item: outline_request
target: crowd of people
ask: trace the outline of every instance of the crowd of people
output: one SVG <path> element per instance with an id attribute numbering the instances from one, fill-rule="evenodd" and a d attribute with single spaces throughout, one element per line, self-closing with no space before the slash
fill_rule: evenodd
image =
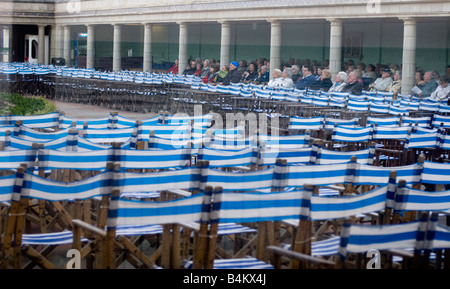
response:
<path id="1" fill-rule="evenodd" d="M 220 63 L 214 59 L 203 59 L 191 60 L 189 66 L 183 69 L 183 75 L 194 75 L 201 78 L 204 83 L 227 85 L 231 83 L 248 83 L 263 84 L 271 88 L 290 88 L 320 90 L 327 92 L 348 92 L 354 95 L 360 95 L 365 91 L 391 92 L 395 94 L 401 93 L 402 83 L 402 77 L 401 66 L 396 64 L 366 64 L 362 62 L 355 64 L 353 60 L 349 60 L 344 63 L 342 69 L 333 80 L 329 67 L 329 61 L 325 60 L 320 63 L 315 60 L 306 59 L 302 61 L 291 58 L 286 62 L 282 64 L 282 69 L 274 68 L 270 78 L 270 61 L 264 58 L 259 58 L 248 62 L 244 60 L 232 62 L 228 65 Z M 448 65 L 445 74 L 441 75 L 436 71 L 426 71 L 421 68 L 417 68 L 416 73 L 415 87 L 413 94 L 421 98 L 430 98 L 437 101 L 450 100 L 450 65 Z M 176 60 L 174 65 L 167 73 L 179 74 L 178 60 Z"/>

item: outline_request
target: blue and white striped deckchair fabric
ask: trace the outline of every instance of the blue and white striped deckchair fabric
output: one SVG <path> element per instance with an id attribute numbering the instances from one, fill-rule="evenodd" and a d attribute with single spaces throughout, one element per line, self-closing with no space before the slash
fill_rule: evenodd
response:
<path id="1" fill-rule="evenodd" d="M 200 189 L 204 190 L 206 186 L 218 187 L 222 187 L 224 192 L 240 192 L 251 191 L 269 193 L 272 188 L 274 173 L 274 168 L 269 168 L 269 169 L 247 172 L 229 172 L 212 169 L 207 169 L 205 173 L 202 170 L 202 182 L 200 186 Z"/>
<path id="2" fill-rule="evenodd" d="M 296 191 L 288 192 L 273 192 L 269 194 L 261 193 L 228 193 L 224 192 L 220 194 L 214 194 L 214 203 L 211 215 L 220 223 L 245 223 L 271 221 L 296 220 L 305 219 L 309 219 L 309 200 L 305 199 L 305 191 Z"/>
<path id="3" fill-rule="evenodd" d="M 398 117 L 387 117 L 385 118 L 368 116 L 366 126 L 375 125 L 386 127 L 398 127 L 400 124 L 400 118 Z"/>
<path id="4" fill-rule="evenodd" d="M 23 125 L 32 128 L 45 128 L 58 127 L 59 121 L 59 112 L 53 112 L 51 113 L 34 116 L 18 116 L 20 115 L 2 116 L 0 118 L 0 123 L 4 125 L 13 125 L 16 121 L 21 120 Z"/>
<path id="5" fill-rule="evenodd" d="M 285 100 L 286 96 L 286 91 L 273 90 L 272 93 L 272 98 L 273 100 L 277 100 L 281 101 Z"/>
<path id="6" fill-rule="evenodd" d="M 89 151 L 83 152 L 63 151 L 44 149 L 39 149 L 38 154 L 38 166 L 40 170 L 63 169 L 92 170 L 104 170 L 108 161 L 110 158 L 110 152 L 107 150 Z"/>
<path id="7" fill-rule="evenodd" d="M 71 127 L 73 122 L 76 122 L 76 128 L 80 130 L 84 129 L 84 125 L 85 121 L 88 125 L 88 128 L 93 129 L 106 129 L 108 125 L 108 123 L 109 117 L 108 117 L 93 119 L 76 120 L 74 119 L 68 118 L 64 116 L 62 122 L 62 128 L 64 128 Z"/>
<path id="8" fill-rule="evenodd" d="M 216 91 L 219 93 L 228 93 L 229 91 L 229 86 L 223 85 L 218 84 L 216 87 Z"/>
<path id="9" fill-rule="evenodd" d="M 213 115 L 212 114 L 208 114 L 206 115 L 196 116 L 180 115 L 176 115 L 166 116 L 165 119 L 168 125 L 190 125 L 192 120 L 194 126 L 206 127 L 210 127 L 212 122 Z"/>
<path id="10" fill-rule="evenodd" d="M 312 104 L 317 106 L 326 107 L 329 105 L 329 98 L 328 96 L 322 97 L 324 96 L 314 95 L 312 100 Z"/>
<path id="11" fill-rule="evenodd" d="M 333 118 L 328 118 L 328 116 L 325 120 L 325 124 L 324 128 L 327 129 L 334 129 L 335 125 L 340 126 L 345 126 L 350 128 L 354 128 L 358 127 L 359 119 L 357 118 L 353 118 L 349 120 Z"/>
<path id="12" fill-rule="evenodd" d="M 119 187 L 121 192 L 126 193 L 133 192 L 148 192 L 180 189 L 185 190 L 195 190 L 199 188 L 200 182 L 200 172 L 199 168 L 189 168 L 180 168 L 180 169 L 148 173 L 135 173 L 125 172 L 119 173 L 120 185 Z"/>
<path id="13" fill-rule="evenodd" d="M 267 263 L 250 256 L 244 258 L 230 259 L 214 259 L 213 269 L 218 270 L 243 269 L 259 269 L 257 270 L 264 269 L 274 269 L 273 265 Z M 193 261 L 187 261 L 183 266 L 184 269 L 192 269 Z"/>
<path id="14" fill-rule="evenodd" d="M 214 135 L 215 137 L 222 138 L 226 138 L 239 139 L 244 137 L 245 131 L 245 127 L 243 126 L 236 126 L 238 127 L 231 128 L 227 128 L 223 129 L 217 128 L 212 127 L 205 132 L 207 132 L 211 131 Z"/>
<path id="15" fill-rule="evenodd" d="M 79 152 L 87 151 L 102 150 L 106 149 L 111 148 L 111 145 L 107 145 L 99 144 L 92 142 L 82 137 L 78 136 L 76 140 L 77 144 L 75 150 Z M 49 142 L 45 144 L 44 145 L 45 148 L 59 150 L 64 150 L 66 149 L 55 141 L 53 142 Z"/>
<path id="16" fill-rule="evenodd" d="M 120 150 L 120 161 L 117 161 L 122 169 L 167 169 L 171 168 L 184 167 L 190 164 L 191 155 L 189 149 L 181 149 L 177 150 L 164 150 L 160 151 L 154 150 Z"/>
<path id="17" fill-rule="evenodd" d="M 10 170 L 17 169 L 21 164 L 25 164 L 29 167 L 34 167 L 36 159 L 36 151 L 29 149 L 31 150 L 14 150 L 0 151 L 0 170 Z"/>
<path id="18" fill-rule="evenodd" d="M 438 133 L 436 132 L 434 133 L 421 134 L 415 133 L 411 133 L 407 138 L 404 149 L 406 150 L 412 148 L 435 148 L 437 145 L 438 137 Z"/>
<path id="19" fill-rule="evenodd" d="M 388 113 L 392 115 L 409 115 L 409 108 L 405 106 L 400 106 L 390 105 L 389 111 Z"/>
<path id="20" fill-rule="evenodd" d="M 299 101 L 303 95 L 302 93 L 295 90 L 294 91 L 290 91 L 286 92 L 285 100 L 287 101 L 294 102 L 299 102 Z"/>
<path id="21" fill-rule="evenodd" d="M 348 103 L 347 104 L 347 108 L 348 110 L 361 111 L 369 111 L 369 106 L 370 102 L 368 101 L 362 101 L 349 99 Z"/>
<path id="22" fill-rule="evenodd" d="M 13 134 L 15 127 L 15 125 L 7 125 L 3 126 L 0 126 L 0 140 L 4 140 L 4 136 L 5 136 L 7 131 L 10 131 L 11 134 Z"/>
<path id="23" fill-rule="evenodd" d="M 256 88 L 255 91 L 255 97 L 257 98 L 270 99 L 272 94 L 272 90 L 263 88 Z"/>
<path id="24" fill-rule="evenodd" d="M 450 150 L 450 135 L 440 135 L 439 138 L 439 142 L 438 144 L 440 149 L 446 150 Z"/>
<path id="25" fill-rule="evenodd" d="M 337 126 L 333 128 L 332 141 L 343 142 L 364 142 L 371 141 L 373 136 L 373 127 L 351 128 L 339 126 Z"/>
<path id="26" fill-rule="evenodd" d="M 289 129 L 310 130 L 319 130 L 323 128 L 324 122 L 324 117 L 303 118 L 294 116 L 293 115 L 290 119 Z"/>
<path id="27" fill-rule="evenodd" d="M 439 109 L 437 113 L 441 114 L 442 113 L 450 113 L 450 105 L 445 104 L 441 104 Z"/>
<path id="28" fill-rule="evenodd" d="M 151 132 L 154 132 L 154 135 L 160 137 L 160 138 L 173 139 L 184 139 L 183 135 L 191 131 L 191 126 L 189 125 L 171 125 L 162 124 L 158 125 L 144 125 L 142 131 L 143 129 L 143 135 L 150 135 Z M 149 132 L 148 134 L 146 133 Z"/>
<path id="29" fill-rule="evenodd" d="M 138 225 L 142 226 L 147 225 L 159 225 L 188 222 L 199 222 L 201 218 L 204 193 L 200 193 L 191 196 L 167 202 L 161 202 L 119 199 L 118 205 L 117 218 L 115 221 L 117 226 L 130 226 Z"/>
<path id="30" fill-rule="evenodd" d="M 230 167 L 245 166 L 249 166 L 256 161 L 253 156 L 253 148 L 248 148 L 241 150 L 235 150 L 231 151 L 203 148 L 199 150 L 197 160 L 202 160 L 209 161 L 209 165 L 211 168 L 218 167 Z"/>
<path id="31" fill-rule="evenodd" d="M 20 126 L 17 137 L 19 137 L 22 139 L 30 141 L 39 141 L 41 142 L 46 141 L 50 141 L 65 137 L 67 137 L 70 129 L 66 129 L 55 132 L 40 132 L 25 126 Z M 16 132 L 15 130 L 14 135 Z"/>
<path id="32" fill-rule="evenodd" d="M 433 184 L 450 184 L 450 164 L 444 164 L 426 161 L 425 160 L 422 175 L 422 180 L 421 178 L 422 183 Z"/>
<path id="33" fill-rule="evenodd" d="M 435 114 L 433 118 L 432 125 L 433 127 L 437 127 L 450 128 L 450 116 L 446 116 Z"/>
<path id="34" fill-rule="evenodd" d="M 265 166 L 272 166 L 276 164 L 277 159 L 281 159 L 286 160 L 288 164 L 309 164 L 311 157 L 311 147 L 305 148 L 276 148 L 278 147 L 273 148 L 269 147 L 270 148 L 261 148 L 258 155 L 258 165 Z"/>
<path id="35" fill-rule="evenodd" d="M 347 104 L 347 100 L 345 98 L 341 98 L 333 96 L 331 96 L 329 100 L 329 106 L 332 107 L 336 107 L 345 108 Z"/>
<path id="36" fill-rule="evenodd" d="M 362 253 L 367 252 L 372 249 L 381 250 L 416 248 L 418 233 L 421 227 L 423 227 L 423 222 L 416 221 L 409 223 L 394 225 L 371 226 L 356 224 L 344 224 L 343 230 L 341 234 L 341 242 L 338 251 L 342 259 L 349 253 Z"/>
<path id="37" fill-rule="evenodd" d="M 88 140 L 95 143 L 108 143 L 121 142 L 125 142 L 131 137 L 133 132 L 137 129 L 133 128 L 123 128 L 121 129 L 88 129 L 84 130 L 84 137 Z"/>
<path id="38" fill-rule="evenodd" d="M 412 117 L 404 116 L 406 117 L 402 117 L 402 125 L 406 126 L 411 124 L 412 126 L 416 125 L 420 127 L 429 127 L 431 123 L 431 117 L 428 116 L 424 117 Z"/>
<path id="39" fill-rule="evenodd" d="M 116 229 L 116 236 L 134 236 L 149 235 L 153 235 L 162 234 L 164 228 L 160 225 L 135 225 L 133 226 L 117 226 Z"/>
<path id="40" fill-rule="evenodd" d="M 234 138 L 230 137 L 216 136 L 214 136 L 211 138 L 209 143 L 205 143 L 205 146 L 212 149 L 225 150 L 240 150 L 256 146 L 256 141 L 255 137 L 249 136 L 251 137 L 242 137 L 238 135 Z"/>
<path id="41" fill-rule="evenodd" d="M 400 212 L 403 211 L 445 211 L 450 209 L 450 190 L 444 191 L 440 191 L 432 192 L 419 190 L 405 186 L 403 187 L 398 187 L 395 196 L 395 202 L 394 209 Z"/>
<path id="42" fill-rule="evenodd" d="M 200 139 L 196 139 L 192 140 L 189 138 L 184 137 L 180 139 L 170 139 L 162 138 L 155 136 L 149 139 L 148 146 L 149 149 L 164 150 L 172 150 L 192 148 L 193 149 L 198 149 L 202 143 L 209 143 L 211 139 L 207 137 Z"/>
<path id="43" fill-rule="evenodd" d="M 13 191 L 16 181 L 16 176 L 17 175 L 14 174 L 6 176 L 1 176 L 0 179 L 0 202 L 10 202 L 12 198 L 12 195 Z"/>
<path id="44" fill-rule="evenodd" d="M 319 164 L 323 165 L 327 164 L 346 163 L 350 161 L 353 156 L 357 156 L 357 163 L 364 164 L 369 164 L 370 162 L 369 157 L 370 159 L 370 149 L 361 150 L 357 151 L 338 151 L 328 150 L 321 148 L 316 159 L 316 163 L 314 164 Z M 373 159 L 372 162 L 373 164 Z"/>
<path id="45" fill-rule="evenodd" d="M 307 95 L 303 95 L 300 100 L 300 103 L 312 104 L 314 95 L 306 94 Z"/>
<path id="46" fill-rule="evenodd" d="M 38 234 L 22 234 L 22 245 L 58 245 L 73 244 L 73 231 L 63 231 L 61 232 L 44 233 Z M 90 241 L 82 236 L 81 242 L 85 242 Z"/>
<path id="47" fill-rule="evenodd" d="M 439 111 L 440 104 L 439 102 L 435 102 L 430 100 L 422 100 L 419 105 L 419 109 L 422 110 L 428 111 L 435 112 Z"/>
<path id="48" fill-rule="evenodd" d="M 331 198 L 329 197 L 311 196 L 311 203 L 310 216 L 312 221 L 323 220 L 328 220 L 344 218 L 357 215 L 380 211 L 385 209 L 386 207 L 387 185 L 359 195 L 351 196 L 335 197 Z"/>
<path id="49" fill-rule="evenodd" d="M 371 185 L 377 185 L 381 186 L 387 184 L 389 181 L 389 175 L 391 171 L 396 171 L 398 180 L 402 179 L 411 185 L 419 184 L 421 182 L 422 174 L 422 165 L 418 163 L 412 165 L 392 167 L 383 167 L 360 164 L 358 164 L 355 172 L 355 176 L 353 180 L 354 185 L 366 184 Z"/>
<path id="50" fill-rule="evenodd" d="M 380 103 L 381 102 L 372 101 L 370 104 L 369 112 L 379 113 L 383 113 L 387 114 L 389 112 L 390 104 Z"/>
<path id="51" fill-rule="evenodd" d="M 348 163 L 342 163 L 340 164 L 317 165 L 299 166 L 289 166 L 279 181 L 274 180 L 274 186 L 284 189 L 285 188 L 300 188 L 304 186 L 304 184 L 308 184 L 320 186 L 336 184 L 341 184 L 345 183 L 346 177 L 346 172 L 348 167 Z"/>
<path id="52" fill-rule="evenodd" d="M 375 126 L 374 129 L 373 139 L 375 140 L 390 139 L 401 139 L 406 140 L 406 139 L 411 128 L 409 126 L 395 127 L 391 127 Z"/>
<path id="53" fill-rule="evenodd" d="M 288 136 L 283 135 L 279 136 L 271 135 L 258 135 L 258 139 L 261 144 L 264 143 L 264 147 L 288 149 L 296 149 L 300 148 L 309 147 L 310 139 L 310 134 L 303 134 L 301 135 L 286 135 Z"/>

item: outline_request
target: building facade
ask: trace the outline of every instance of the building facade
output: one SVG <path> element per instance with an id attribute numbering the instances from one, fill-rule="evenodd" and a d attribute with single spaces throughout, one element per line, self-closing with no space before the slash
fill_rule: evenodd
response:
<path id="1" fill-rule="evenodd" d="M 178 57 L 181 68 L 187 67 L 189 59 L 215 58 L 225 65 L 235 60 L 251 60 L 262 57 L 270 59 L 271 69 L 279 68 L 289 59 L 329 60 L 331 72 L 335 74 L 342 69 L 343 63 L 351 59 L 356 63 L 375 64 L 401 64 L 403 79 L 402 93 L 408 93 L 413 86 L 416 67 L 443 73 L 450 62 L 450 1 L 446 0 L 287 0 L 272 1 L 268 0 L 225 1 L 215 0 L 162 0 L 158 1 L 142 0 L 129 1 L 121 0 L 9 0 L 1 1 L 0 14 L 2 60 L 6 62 L 24 62 L 33 58 L 39 63 L 48 64 L 57 59 L 64 59 L 65 65 L 106 70 L 137 69 L 148 71 L 154 69 L 164 69 Z M 35 43 L 46 43 L 46 49 L 38 49 Z"/>

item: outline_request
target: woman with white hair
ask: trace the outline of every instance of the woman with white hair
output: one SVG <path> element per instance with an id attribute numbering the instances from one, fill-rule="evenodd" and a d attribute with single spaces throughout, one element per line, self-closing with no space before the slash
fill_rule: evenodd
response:
<path id="1" fill-rule="evenodd" d="M 338 73 L 335 79 L 335 81 L 328 91 L 329 92 L 340 92 L 346 84 L 348 76 L 346 72 L 342 71 Z"/>
<path id="2" fill-rule="evenodd" d="M 285 68 L 282 74 L 283 81 L 281 85 L 281 87 L 286 88 L 290 88 L 294 87 L 294 83 L 292 79 L 293 73 L 293 72 L 292 68 Z"/>
<path id="3" fill-rule="evenodd" d="M 282 76 L 282 73 L 280 69 L 274 69 L 272 75 L 272 79 L 268 82 L 267 87 L 272 88 L 278 88 L 282 86 L 284 79 Z"/>

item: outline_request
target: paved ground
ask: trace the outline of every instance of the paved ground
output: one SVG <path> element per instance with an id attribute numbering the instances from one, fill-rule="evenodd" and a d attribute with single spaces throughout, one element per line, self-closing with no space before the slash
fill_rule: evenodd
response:
<path id="1" fill-rule="evenodd" d="M 100 118 L 107 117 L 113 110 L 99 106 L 76 103 L 64 102 L 57 101 L 46 99 L 54 103 L 55 103 L 58 109 L 64 112 L 66 117 L 74 119 L 85 119 Z M 138 113 L 126 111 L 118 111 L 119 115 L 128 118 L 138 120 L 143 120 L 151 118 L 155 116 L 152 112 L 147 114 L 143 113 Z"/>

